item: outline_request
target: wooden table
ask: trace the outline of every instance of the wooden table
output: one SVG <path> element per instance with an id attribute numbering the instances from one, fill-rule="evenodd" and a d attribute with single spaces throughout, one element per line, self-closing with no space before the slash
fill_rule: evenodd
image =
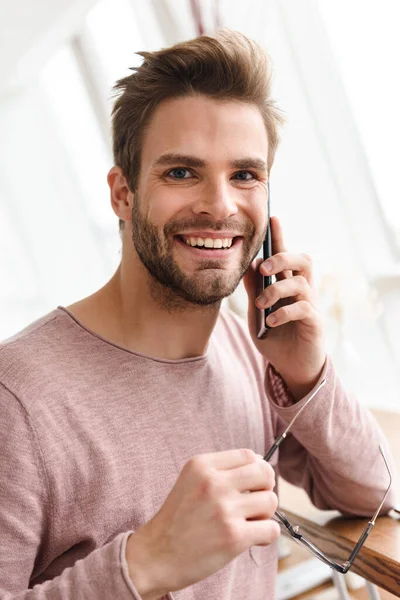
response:
<path id="1" fill-rule="evenodd" d="M 344 562 L 348 557 L 366 524 L 369 519 L 345 519 L 336 511 L 322 511 L 314 508 L 304 491 L 280 479 L 280 510 L 285 513 L 291 523 L 300 525 L 301 531 L 315 543 L 317 547 L 334 559 Z M 351 569 L 369 581 L 399 597 L 400 597 L 400 521 L 387 516 L 378 519 L 364 545 L 361 549 Z M 386 435 L 400 471 L 400 414 L 380 411 L 372 411 Z"/>

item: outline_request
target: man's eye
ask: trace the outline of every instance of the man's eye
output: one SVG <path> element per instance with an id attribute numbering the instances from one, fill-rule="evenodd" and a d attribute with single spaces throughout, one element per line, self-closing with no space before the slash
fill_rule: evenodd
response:
<path id="1" fill-rule="evenodd" d="M 175 179 L 187 179 L 189 175 L 190 177 L 190 172 L 188 169 L 184 168 L 177 168 L 170 170 L 167 174 L 168 178 L 170 176 Z"/>
<path id="2" fill-rule="evenodd" d="M 247 171 L 240 171 L 236 173 L 235 174 L 235 178 L 240 181 L 251 181 L 257 179 L 257 178 L 254 173 Z"/>

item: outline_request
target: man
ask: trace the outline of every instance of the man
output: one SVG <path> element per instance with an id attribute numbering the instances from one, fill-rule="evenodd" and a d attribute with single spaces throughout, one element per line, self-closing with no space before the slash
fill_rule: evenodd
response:
<path id="1" fill-rule="evenodd" d="M 0 351 L 1 512 L 0 586 L 2 599 L 179 599 L 258 600 L 274 597 L 279 527 L 272 518 L 277 505 L 274 468 L 261 458 L 324 377 L 327 382 L 293 426 L 293 433 L 279 449 L 280 474 L 305 488 L 317 506 L 370 516 L 377 508 L 387 485 L 387 475 L 377 449 L 383 438 L 372 417 L 345 393 L 326 354 L 309 257 L 286 252 L 278 219 L 271 219 L 274 257 L 266 262 L 253 264 L 267 230 L 267 183 L 277 143 L 280 117 L 270 98 L 269 63 L 261 49 L 239 34 L 224 32 L 215 37 L 201 37 L 159 52 L 145 53 L 142 67 L 116 84 L 120 94 L 113 113 L 114 165 L 108 175 L 113 210 L 120 219 L 123 258 L 113 278 L 101 290 L 67 308 L 58 308 L 3 344 Z M 221 300 L 233 292 L 243 276 L 249 300 L 249 329 L 230 310 L 221 309 Z M 256 310 L 277 304 L 278 308 L 268 320 L 271 330 L 264 340 L 256 339 Z M 257 270 L 278 276 L 276 282 L 256 299 L 255 282 Z M 383 509 L 388 510 L 394 501 L 390 495 Z"/>

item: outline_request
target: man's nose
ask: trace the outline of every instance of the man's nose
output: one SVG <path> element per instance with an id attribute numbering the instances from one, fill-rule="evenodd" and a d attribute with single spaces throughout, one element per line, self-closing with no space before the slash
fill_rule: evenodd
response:
<path id="1" fill-rule="evenodd" d="M 197 199 L 193 205 L 193 212 L 198 215 L 202 214 L 211 216 L 214 220 L 222 220 L 237 214 L 238 210 L 237 204 L 235 198 L 235 190 L 225 182 L 218 181 L 220 182 L 211 182 L 202 188 Z"/>

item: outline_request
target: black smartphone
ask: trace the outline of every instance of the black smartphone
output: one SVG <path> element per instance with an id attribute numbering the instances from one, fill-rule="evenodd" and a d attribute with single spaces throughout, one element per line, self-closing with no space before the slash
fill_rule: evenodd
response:
<path id="1" fill-rule="evenodd" d="M 263 262 L 272 256 L 272 241 L 270 223 L 270 187 L 268 181 L 267 186 L 267 192 L 268 196 L 267 203 L 267 214 L 268 222 L 266 235 L 263 244 Z M 270 329 L 266 323 L 266 319 L 273 311 L 273 306 L 266 309 L 257 309 L 257 339 L 264 339 Z M 273 276 L 265 276 L 258 271 L 257 278 L 257 298 L 264 289 L 273 283 Z"/>

